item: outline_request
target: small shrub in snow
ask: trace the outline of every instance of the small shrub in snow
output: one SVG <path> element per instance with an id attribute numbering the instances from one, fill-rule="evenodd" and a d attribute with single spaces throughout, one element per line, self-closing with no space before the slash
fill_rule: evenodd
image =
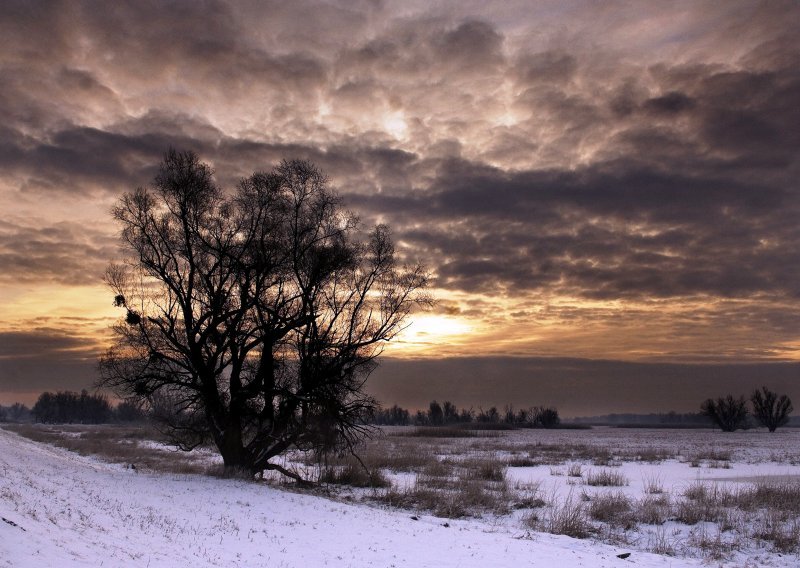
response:
<path id="1" fill-rule="evenodd" d="M 653 525 L 663 525 L 669 518 L 671 514 L 671 509 L 669 497 L 665 494 L 661 494 L 656 496 L 652 495 L 645 496 L 635 504 L 634 509 L 636 520 L 641 523 Z"/>
<path id="2" fill-rule="evenodd" d="M 581 464 L 570 464 L 567 470 L 567 475 L 570 477 L 582 477 L 583 473 Z"/>
<path id="3" fill-rule="evenodd" d="M 469 481 L 465 483 L 463 481 L 458 484 L 457 491 L 453 494 L 453 498 L 463 507 L 466 509 L 467 513 L 460 516 L 466 516 L 485 511 L 497 514 L 506 514 L 510 509 L 506 486 L 503 484 L 498 485 L 483 483 L 479 481 Z"/>
<path id="4" fill-rule="evenodd" d="M 354 487 L 387 487 L 391 484 L 379 469 L 368 470 L 354 459 L 343 466 L 333 467 L 329 467 L 322 470 L 319 482 L 337 485 L 348 485 Z"/>
<path id="5" fill-rule="evenodd" d="M 693 531 L 689 538 L 689 544 L 703 552 L 709 560 L 719 561 L 723 559 L 737 548 L 736 540 L 730 537 L 726 539 L 718 528 L 712 530 L 713 532 L 705 526 L 700 526 L 697 530 Z"/>
<path id="6" fill-rule="evenodd" d="M 522 457 L 512 457 L 505 462 L 508 467 L 532 467 L 538 465 L 536 461 L 529 457 L 520 456 Z"/>
<path id="7" fill-rule="evenodd" d="M 663 484 L 660 476 L 656 474 L 644 477 L 643 489 L 645 493 L 651 495 L 662 494 L 664 491 Z"/>
<path id="8" fill-rule="evenodd" d="M 621 527 L 628 529 L 633 528 L 636 524 L 635 518 L 632 512 L 632 503 L 629 497 L 619 491 L 618 493 L 606 493 L 595 495 L 589 503 L 589 516 L 594 520 L 608 523 L 609 525 Z"/>
<path id="9" fill-rule="evenodd" d="M 532 528 L 553 534 L 565 535 L 575 538 L 587 538 L 595 531 L 587 514 L 585 503 L 577 499 L 571 493 L 560 503 L 553 503 L 541 520 L 535 514 L 528 518 L 527 522 Z"/>
<path id="10" fill-rule="evenodd" d="M 800 481 L 771 483 L 764 480 L 746 487 L 738 491 L 735 496 L 735 505 L 743 510 L 752 511 L 762 508 L 792 513 L 800 516 Z"/>
<path id="11" fill-rule="evenodd" d="M 655 554 L 671 556 L 675 556 L 675 549 L 673 540 L 669 538 L 666 530 L 662 527 L 658 527 L 652 532 L 648 534 L 647 550 Z"/>
<path id="12" fill-rule="evenodd" d="M 677 502 L 674 510 L 675 520 L 688 525 L 695 525 L 701 522 L 716 522 L 722 519 L 724 512 L 722 508 L 717 504 L 713 502 L 704 500 L 695 500 L 686 499 Z"/>
<path id="13" fill-rule="evenodd" d="M 669 450 L 657 448 L 645 448 L 635 452 L 635 457 L 640 461 L 651 463 L 658 463 L 674 457 L 674 453 L 670 452 Z"/>
<path id="14" fill-rule="evenodd" d="M 586 476 L 585 481 L 587 485 L 594 486 L 607 486 L 618 487 L 628 485 L 628 480 L 621 472 L 606 469 L 604 470 L 589 472 Z"/>
<path id="15" fill-rule="evenodd" d="M 786 554 L 797 552 L 800 548 L 800 520 L 796 518 L 791 518 L 785 512 L 773 509 L 768 509 L 763 511 L 757 521 L 753 531 L 753 537 L 765 541 L 772 543 L 776 551 Z"/>
<path id="16" fill-rule="evenodd" d="M 463 463 L 467 468 L 466 478 L 471 479 L 475 479 L 479 480 L 501 482 L 505 480 L 506 468 L 502 463 L 492 459 L 485 459 Z"/>

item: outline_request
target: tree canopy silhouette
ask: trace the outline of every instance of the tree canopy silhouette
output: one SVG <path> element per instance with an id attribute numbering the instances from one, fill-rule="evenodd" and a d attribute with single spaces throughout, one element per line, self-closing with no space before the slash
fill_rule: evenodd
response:
<path id="1" fill-rule="evenodd" d="M 779 396 L 765 386 L 760 390 L 755 390 L 751 396 L 751 400 L 753 407 L 753 415 L 763 426 L 767 427 L 770 432 L 774 432 L 778 427 L 783 426 L 789 422 L 790 415 L 793 410 L 791 399 L 786 395 Z"/>
<path id="2" fill-rule="evenodd" d="M 349 448 L 366 433 L 365 419 L 377 404 L 362 388 L 384 346 L 401 331 L 413 305 L 426 301 L 427 276 L 421 265 L 399 265 L 387 227 L 377 225 L 368 236 L 360 233 L 357 217 L 344 210 L 324 175 L 308 161 L 285 161 L 267 173 L 256 173 L 240 182 L 235 191 L 228 195 L 215 184 L 212 170 L 192 152 L 169 151 L 151 187 L 124 194 L 112 212 L 122 227 L 122 242 L 129 255 L 127 264 L 110 264 L 105 277 L 114 294 L 114 304 L 126 312 L 114 329 L 116 342 L 100 361 L 100 384 L 126 397 L 146 398 L 177 446 L 187 451 L 210 439 L 220 451 L 226 468 L 244 469 L 252 473 L 272 468 L 300 481 L 301 477 L 270 460 L 291 449 L 318 451 Z"/>
<path id="3" fill-rule="evenodd" d="M 725 398 L 707 399 L 701 404 L 701 413 L 709 418 L 721 429 L 726 432 L 732 432 L 747 426 L 747 421 L 748 413 L 745 400 L 743 396 L 736 398 L 732 395 L 727 395 Z"/>

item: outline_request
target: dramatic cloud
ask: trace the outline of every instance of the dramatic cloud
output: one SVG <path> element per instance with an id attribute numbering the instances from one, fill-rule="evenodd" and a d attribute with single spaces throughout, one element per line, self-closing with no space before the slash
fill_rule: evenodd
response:
<path id="1" fill-rule="evenodd" d="M 0 308 L 0 333 L 35 332 L 56 342 L 83 332 L 65 319 L 49 331 L 36 323 L 36 317 L 64 318 L 81 309 L 96 323 L 112 313 L 99 285 L 104 265 L 119 255 L 110 208 L 122 192 L 149 183 L 166 148 L 193 149 L 212 164 L 223 187 L 284 158 L 307 158 L 322 168 L 365 223 L 388 222 L 403 256 L 426 261 L 434 274 L 439 306 L 400 342 L 398 354 L 580 357 L 623 360 L 765 362 L 800 358 L 800 52 L 800 9 L 796 2 L 674 2 L 653 4 L 554 2 L 230 2 L 6 2 L 0 17 L 0 194 L 5 205 L 0 227 L 0 285 L 7 300 Z M 34 337 L 9 337 L 3 357 L 16 357 Z M 8 371 L 2 371 L 0 391 L 8 386 Z"/>

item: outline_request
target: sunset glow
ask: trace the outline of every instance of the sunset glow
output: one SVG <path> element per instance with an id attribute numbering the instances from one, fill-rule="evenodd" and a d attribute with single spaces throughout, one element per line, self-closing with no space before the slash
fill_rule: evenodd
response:
<path id="1" fill-rule="evenodd" d="M 470 336 L 475 330 L 468 320 L 442 315 L 417 315 L 397 340 L 397 345 L 392 345 L 392 353 L 398 355 L 408 354 L 412 356 L 438 349 L 451 351 L 470 342 Z"/>

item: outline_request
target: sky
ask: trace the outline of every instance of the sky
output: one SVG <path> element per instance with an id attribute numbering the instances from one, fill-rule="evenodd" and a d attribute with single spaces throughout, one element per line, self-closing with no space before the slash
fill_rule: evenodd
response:
<path id="1" fill-rule="evenodd" d="M 10 0 L 0 12 L 0 401 L 33 401 L 41 390 L 81 389 L 94 383 L 96 358 L 110 340 L 110 325 L 119 315 L 100 279 L 107 264 L 122 257 L 110 209 L 124 192 L 149 184 L 167 148 L 192 150 L 214 167 L 219 184 L 232 189 L 240 178 L 295 157 L 314 161 L 365 225 L 389 224 L 399 251 L 409 261 L 422 260 L 432 272 L 435 308 L 414 315 L 410 328 L 389 346 L 369 386 L 384 403 L 419 407 L 438 397 L 466 406 L 557 404 L 565 415 L 636 411 L 696 410 L 704 397 L 748 392 L 762 383 L 800 399 L 800 6 L 795 2 L 354 1 L 350 2 L 43 2 Z"/>

